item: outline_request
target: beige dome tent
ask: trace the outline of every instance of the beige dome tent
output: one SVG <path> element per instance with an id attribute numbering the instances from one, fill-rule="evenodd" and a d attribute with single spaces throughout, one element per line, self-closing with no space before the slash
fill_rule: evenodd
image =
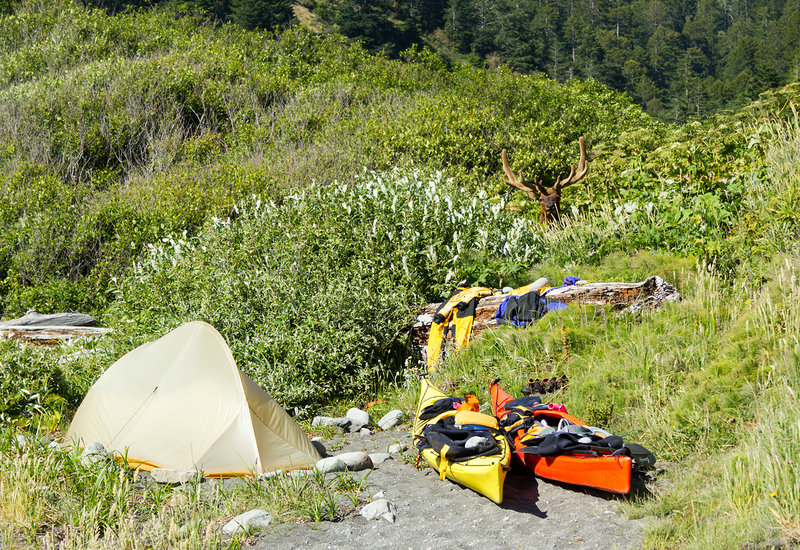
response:
<path id="1" fill-rule="evenodd" d="M 208 476 L 227 476 L 259 474 L 269 471 L 311 467 L 320 457 L 307 436 L 287 413 L 254 382 L 237 368 L 231 352 L 221 335 L 209 323 L 191 322 L 176 329 L 159 339 L 136 348 L 115 362 L 92 386 L 78 410 L 68 432 L 68 437 L 80 445 L 97 442 L 127 458 L 130 465 L 146 470 L 155 468 L 198 469 Z"/>

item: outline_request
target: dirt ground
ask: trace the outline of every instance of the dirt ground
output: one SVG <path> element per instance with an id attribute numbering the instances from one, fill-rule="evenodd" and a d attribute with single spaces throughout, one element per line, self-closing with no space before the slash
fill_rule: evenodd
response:
<path id="1" fill-rule="evenodd" d="M 616 511 L 618 504 L 624 497 L 571 487 L 536 479 L 532 475 L 512 472 L 506 478 L 504 500 L 501 506 L 448 480 L 442 481 L 433 469 L 417 470 L 413 464 L 417 452 L 411 445 L 410 428 L 405 425 L 396 429 L 367 436 L 352 434 L 324 442 L 331 455 L 350 451 L 385 452 L 393 442 L 408 445 L 405 461 L 400 455 L 377 466 L 372 471 L 352 473 L 359 478 L 366 474 L 368 488 L 362 495 L 361 508 L 377 491 L 383 491 L 386 499 L 396 506 L 396 522 L 390 523 L 384 519 L 368 520 L 354 512 L 341 521 L 312 524 L 281 524 L 270 527 L 266 532 L 247 538 L 244 547 L 258 550 L 277 549 L 351 549 L 534 548 L 538 550 L 559 549 L 626 549 L 639 547 L 641 543 L 641 520 L 629 520 Z"/>

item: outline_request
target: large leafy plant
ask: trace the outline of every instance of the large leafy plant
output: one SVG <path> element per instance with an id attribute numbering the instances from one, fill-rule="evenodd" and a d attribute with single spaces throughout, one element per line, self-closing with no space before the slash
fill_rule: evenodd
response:
<path id="1" fill-rule="evenodd" d="M 496 263 L 502 277 L 503 265 L 514 271 L 541 256 L 541 236 L 527 221 L 505 210 L 503 202 L 493 204 L 481 197 L 463 193 L 439 173 L 393 171 L 385 174 L 365 173 L 350 184 L 314 186 L 276 202 L 254 198 L 236 207 L 233 219 L 211 219 L 195 237 L 167 237 L 151 245 L 131 277 L 120 285 L 120 306 L 125 316 L 134 320 L 134 340 L 143 340 L 190 319 L 204 319 L 224 332 L 241 366 L 283 403 L 300 408 L 336 397 L 358 395 L 398 370 L 408 355 L 405 330 L 419 305 L 447 294 L 477 264 Z"/>

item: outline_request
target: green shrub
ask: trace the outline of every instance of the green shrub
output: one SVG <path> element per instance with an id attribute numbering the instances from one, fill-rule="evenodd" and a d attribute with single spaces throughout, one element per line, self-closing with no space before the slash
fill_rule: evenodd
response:
<path id="1" fill-rule="evenodd" d="M 170 237 L 148 247 L 148 252 L 120 288 L 121 316 L 133 318 L 139 340 L 191 319 L 207 320 L 225 334 L 241 366 L 286 406 L 301 408 L 372 391 L 404 362 L 408 352 L 405 332 L 418 306 L 448 294 L 467 273 L 460 260 L 466 257 L 493 260 L 510 265 L 527 265 L 541 254 L 541 243 L 529 223 L 507 212 L 502 205 L 462 193 L 440 174 L 394 172 L 386 174 L 366 173 L 348 185 L 316 186 L 274 202 L 255 198 L 235 208 L 234 219 L 213 219 L 194 237 Z"/>

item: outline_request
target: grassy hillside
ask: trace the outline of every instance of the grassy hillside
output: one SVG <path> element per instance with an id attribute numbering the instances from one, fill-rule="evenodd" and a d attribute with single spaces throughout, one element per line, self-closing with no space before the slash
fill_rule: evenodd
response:
<path id="1" fill-rule="evenodd" d="M 631 516 L 651 516 L 649 547 L 740 547 L 742 540 L 791 539 L 800 531 L 797 479 L 787 464 L 797 456 L 797 297 L 800 124 L 794 109 L 800 90 L 796 84 L 764 95 L 747 109 L 674 128 L 655 122 L 624 97 L 588 80 L 559 85 L 543 78 L 465 68 L 450 72 L 426 51 L 409 50 L 401 62 L 375 57 L 342 40 L 293 29 L 277 36 L 206 24 L 178 12 L 134 12 L 113 17 L 70 3 L 23 2 L 12 15 L 0 16 L 0 255 L 0 310 L 6 319 L 35 306 L 42 312 L 82 309 L 116 330 L 110 338 L 46 349 L 0 341 L 0 449 L 16 474 L 0 488 L 0 523 L 11 526 L 7 540 L 34 546 L 42 532 L 80 548 L 107 530 L 132 536 L 130 518 L 162 509 L 165 495 L 149 495 L 133 504 L 125 477 L 94 480 L 104 487 L 88 516 L 66 495 L 75 491 L 51 469 L 83 471 L 75 461 L 54 463 L 16 448 L 13 437 L 21 430 L 59 433 L 97 375 L 123 353 L 193 318 L 209 321 L 227 337 L 239 365 L 299 417 L 383 397 L 385 406 L 411 407 L 416 388 L 405 328 L 419 305 L 446 295 L 461 281 L 498 286 L 575 274 L 591 280 L 640 280 L 657 273 L 677 285 L 686 299 L 662 312 L 620 318 L 603 309 L 569 308 L 525 331 L 501 330 L 480 339 L 435 376 L 451 392 L 471 391 L 485 398 L 487 380 L 500 375 L 514 392 L 533 375 L 570 374 L 572 384 L 558 397 L 571 411 L 652 448 L 670 470 L 640 499 L 625 504 Z M 516 168 L 552 181 L 577 159 L 577 137 L 586 136 L 591 168 L 585 184 L 568 188 L 563 203 L 569 214 L 560 226 L 542 227 L 535 221 L 539 208 L 501 182 L 499 152 L 506 147 Z M 47 508 L 27 499 L 24 487 L 36 477 L 53 490 Z M 326 500 L 336 489 L 319 487 Z"/>

